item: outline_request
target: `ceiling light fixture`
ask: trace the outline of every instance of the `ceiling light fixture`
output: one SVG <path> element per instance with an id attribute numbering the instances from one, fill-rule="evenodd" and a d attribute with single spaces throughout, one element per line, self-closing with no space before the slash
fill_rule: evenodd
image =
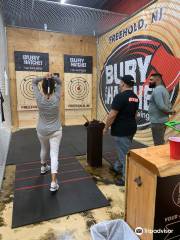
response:
<path id="1" fill-rule="evenodd" d="M 48 24 L 44 23 L 44 30 L 47 31 L 47 25 Z"/>
<path id="2" fill-rule="evenodd" d="M 63 4 L 67 1 L 65 0 L 61 0 L 60 3 Z"/>

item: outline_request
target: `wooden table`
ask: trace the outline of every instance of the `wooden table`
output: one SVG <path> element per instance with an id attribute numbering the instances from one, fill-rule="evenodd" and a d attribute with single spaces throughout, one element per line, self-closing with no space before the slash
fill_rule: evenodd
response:
<path id="1" fill-rule="evenodd" d="M 140 239 L 145 240 L 160 240 L 167 239 L 180 240 L 180 161 L 176 160 L 170 159 L 169 148 L 169 144 L 160 146 L 156 146 L 140 149 L 133 150 L 128 154 L 126 171 L 127 175 L 126 184 L 126 221 L 134 230 L 138 227 L 142 227 L 144 231 L 143 235 L 139 235 Z M 172 229 L 174 233 L 169 233 Z M 162 232 L 165 228 L 166 232 Z M 154 229 L 154 233 L 150 232 Z"/>

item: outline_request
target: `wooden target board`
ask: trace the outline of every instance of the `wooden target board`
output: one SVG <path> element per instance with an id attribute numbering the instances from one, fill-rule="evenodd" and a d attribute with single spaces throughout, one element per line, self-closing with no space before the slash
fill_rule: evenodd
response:
<path id="1" fill-rule="evenodd" d="M 19 52 L 15 52 L 15 64 L 16 76 L 17 98 L 17 110 L 20 111 L 24 111 L 37 110 L 37 106 L 32 87 L 32 79 L 41 76 L 45 75 L 49 70 L 49 57 L 47 53 L 24 52 L 18 51 Z"/>
<path id="2" fill-rule="evenodd" d="M 92 57 L 88 56 L 79 56 L 65 55 L 64 58 L 64 66 L 65 88 L 65 109 L 75 109 L 88 108 L 92 108 Z"/>
<path id="3" fill-rule="evenodd" d="M 17 101 L 18 99 L 17 109 L 18 111 L 37 110 L 37 106 L 35 97 L 33 92 L 32 85 L 32 79 L 42 75 L 42 73 L 32 72 L 30 75 L 29 72 L 16 72 L 16 77 L 17 95 Z"/>
<path id="4" fill-rule="evenodd" d="M 82 74 L 77 76 L 77 74 L 67 73 L 66 72 L 65 78 L 66 76 L 65 83 L 65 109 L 91 108 L 92 106 L 92 90 L 91 92 L 92 86 L 92 78 L 91 74 Z"/>
<path id="5" fill-rule="evenodd" d="M 69 118 L 73 120 L 73 119 L 77 119 L 77 115 L 79 120 L 75 123 L 80 123 L 85 120 L 82 120 L 82 116 L 86 111 L 86 116 L 87 116 L 91 117 L 92 99 L 92 57 L 90 56 L 68 55 L 64 55 L 64 73 L 65 95 L 65 112 L 66 120 Z"/>

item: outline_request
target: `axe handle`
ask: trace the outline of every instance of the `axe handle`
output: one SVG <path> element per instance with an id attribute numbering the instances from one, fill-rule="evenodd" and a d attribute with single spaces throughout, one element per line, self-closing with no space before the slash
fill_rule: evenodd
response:
<path id="1" fill-rule="evenodd" d="M 83 114 L 84 115 L 82 115 L 87 122 L 89 122 L 88 118 Z"/>

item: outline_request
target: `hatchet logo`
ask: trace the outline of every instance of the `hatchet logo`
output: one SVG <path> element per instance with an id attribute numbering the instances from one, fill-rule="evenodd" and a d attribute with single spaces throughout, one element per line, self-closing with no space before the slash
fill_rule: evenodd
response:
<path id="1" fill-rule="evenodd" d="M 150 75 L 157 72 L 162 74 L 163 76 L 163 81 L 168 91 L 171 92 L 175 86 L 179 83 L 180 79 L 180 59 L 176 57 L 169 53 L 163 45 L 162 42 L 155 51 L 153 55 L 152 59 L 149 66 L 150 66 L 153 68 L 148 75 L 148 76 L 144 82 L 143 87 L 143 92 L 144 90 L 144 86 L 149 84 Z"/>
<path id="2" fill-rule="evenodd" d="M 172 223 L 165 226 L 165 229 L 168 230 L 172 230 L 172 232 L 167 234 L 167 236 L 163 239 L 166 240 L 179 240 L 180 238 L 180 226 L 179 228 L 180 224 L 180 221 L 178 221 L 173 223 Z"/>
<path id="3" fill-rule="evenodd" d="M 179 207 L 180 207 L 180 181 L 175 187 L 172 195 L 172 199 L 175 205 Z"/>
<path id="4" fill-rule="evenodd" d="M 156 50 L 152 59 L 151 64 L 156 70 L 158 72 L 162 74 L 163 76 L 163 80 L 165 85 L 168 90 L 169 91 L 173 90 L 173 88 L 177 85 L 180 80 L 180 59 L 174 56 L 167 52 L 167 51 L 163 45 L 160 45 L 157 50 Z"/>

